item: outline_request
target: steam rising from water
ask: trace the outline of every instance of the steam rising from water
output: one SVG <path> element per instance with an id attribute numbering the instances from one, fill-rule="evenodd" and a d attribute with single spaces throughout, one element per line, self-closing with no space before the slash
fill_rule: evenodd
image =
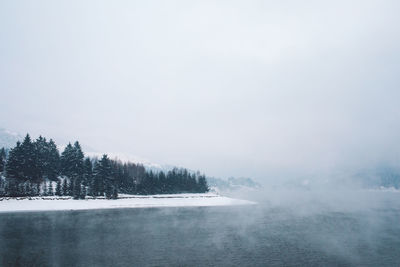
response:
<path id="1" fill-rule="evenodd" d="M 116 265 L 125 266 L 135 264 L 142 266 L 160 265 L 165 266 L 187 265 L 196 266 L 291 266 L 296 265 L 321 266 L 396 266 L 400 264 L 398 256 L 400 252 L 400 227 L 398 223 L 400 216 L 399 203 L 400 197 L 399 193 L 367 192 L 340 192 L 327 194 L 320 192 L 286 190 L 278 192 L 271 191 L 252 196 L 260 201 L 258 206 L 227 207 L 104 210 L 73 212 L 59 212 L 15 214 L 0 214 L 0 257 L 4 265 L 15 263 L 45 265 Z"/>

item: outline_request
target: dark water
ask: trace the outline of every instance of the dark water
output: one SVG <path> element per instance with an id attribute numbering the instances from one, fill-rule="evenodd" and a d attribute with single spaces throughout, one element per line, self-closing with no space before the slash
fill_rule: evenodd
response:
<path id="1" fill-rule="evenodd" d="M 2 266 L 400 266 L 400 209 L 388 208 L 342 212 L 332 211 L 318 211 L 299 213 L 290 208 L 264 207 L 260 205 L 240 207 L 180 208 L 123 209 L 84 211 L 14 213 L 0 214 L 0 262 Z"/>

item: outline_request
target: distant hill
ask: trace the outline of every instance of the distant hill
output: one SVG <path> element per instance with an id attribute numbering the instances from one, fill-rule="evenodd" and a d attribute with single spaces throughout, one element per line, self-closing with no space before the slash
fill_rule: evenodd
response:
<path id="1" fill-rule="evenodd" d="M 23 137 L 16 133 L 14 133 L 5 129 L 1 128 L 0 129 L 0 147 L 8 148 L 8 149 L 13 147 L 16 145 L 17 141 L 22 141 Z"/>
<path id="2" fill-rule="evenodd" d="M 163 171 L 166 172 L 173 169 L 176 166 L 170 165 L 164 165 L 152 162 L 146 159 L 140 157 L 125 153 L 115 152 L 109 152 L 105 153 L 97 152 L 88 151 L 90 152 L 85 152 L 85 155 L 89 157 L 96 158 L 101 158 L 102 154 L 106 154 L 110 157 L 109 158 L 114 160 L 118 160 L 122 162 L 129 162 L 143 165 L 147 170 L 155 172 Z"/>
<path id="3" fill-rule="evenodd" d="M 400 189 L 400 169 L 392 167 L 386 166 L 380 166 L 375 168 L 358 172 L 355 176 L 357 181 L 361 181 L 362 186 L 369 188 L 391 188 Z"/>
<path id="4" fill-rule="evenodd" d="M 316 175 L 290 181 L 285 184 L 286 187 L 298 187 L 310 189 L 313 188 L 318 188 L 321 186 L 344 187 L 362 189 L 382 189 L 384 190 L 389 189 L 400 190 L 400 167 L 395 165 L 383 164 L 379 164 L 363 168 L 346 171 L 337 170 L 337 173 L 332 173 L 328 176 L 324 178 L 324 177 Z"/>
<path id="5" fill-rule="evenodd" d="M 247 190 L 252 190 L 261 188 L 261 185 L 256 182 L 250 178 L 237 178 L 231 177 L 227 179 L 215 178 L 211 177 L 207 177 L 207 181 L 211 189 L 215 191 L 234 191 L 246 189 Z"/>

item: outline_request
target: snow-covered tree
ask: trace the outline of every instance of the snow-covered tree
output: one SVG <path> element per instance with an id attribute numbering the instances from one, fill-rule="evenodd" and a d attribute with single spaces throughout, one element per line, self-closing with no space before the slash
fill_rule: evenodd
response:
<path id="1" fill-rule="evenodd" d="M 5 170 L 6 158 L 6 153 L 5 148 L 1 148 L 0 151 L 0 173 L 1 173 Z"/>
<path id="2" fill-rule="evenodd" d="M 61 196 L 62 194 L 62 190 L 61 181 L 59 178 L 57 181 L 55 194 L 58 196 Z"/>
<path id="3" fill-rule="evenodd" d="M 105 192 L 107 198 L 111 198 L 113 193 L 113 186 L 115 186 L 114 180 L 112 176 L 111 162 L 107 156 L 108 155 L 103 155 L 103 156 L 100 161 L 99 161 L 95 164 L 94 175 L 93 191 L 94 195 L 99 196 L 103 196 Z"/>

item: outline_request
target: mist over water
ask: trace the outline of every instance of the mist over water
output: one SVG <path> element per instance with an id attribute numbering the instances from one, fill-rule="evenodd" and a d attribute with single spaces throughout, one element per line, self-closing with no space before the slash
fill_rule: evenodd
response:
<path id="1" fill-rule="evenodd" d="M 0 213 L 0 263 L 5 266 L 15 265 L 52 266 L 252 266 L 398 266 L 400 262 L 400 210 L 399 206 L 400 194 L 393 192 L 361 191 L 331 193 L 295 190 L 280 192 L 271 190 L 248 195 L 248 198 L 259 201 L 259 205 L 251 206 L 191 208 L 116 209 L 112 210 L 15 213 Z"/>
<path id="2" fill-rule="evenodd" d="M 130 156 L 163 165 L 174 165 L 200 171 L 211 177 L 251 177 L 264 186 L 260 189 L 225 193 L 233 197 L 257 201 L 259 205 L 227 207 L 126 209 L 16 213 L 0 213 L 0 266 L 400 266 L 400 192 L 371 190 L 383 187 L 400 188 L 400 74 L 400 1 L 391 0 L 353 1 L 181 1 L 25 1 L 0 1 L 0 127 L 36 138 L 41 135 L 53 138 L 59 146 L 78 140 L 95 152 Z M 4 141 L 15 143 L 15 136 Z"/>

